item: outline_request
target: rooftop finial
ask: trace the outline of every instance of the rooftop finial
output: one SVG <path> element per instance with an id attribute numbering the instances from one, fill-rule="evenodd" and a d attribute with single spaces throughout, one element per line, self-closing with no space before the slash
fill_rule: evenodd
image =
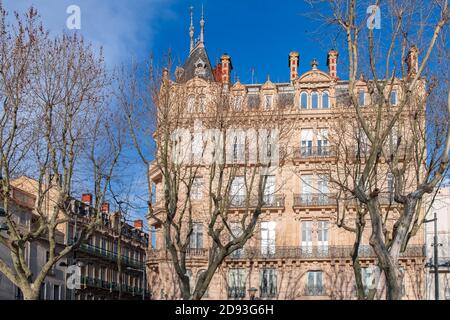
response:
<path id="1" fill-rule="evenodd" d="M 314 58 L 311 62 L 312 68 L 313 70 L 317 70 L 318 62 L 316 58 Z"/>
<path id="2" fill-rule="evenodd" d="M 203 2 L 202 4 L 202 13 L 200 23 L 201 30 L 200 35 L 200 43 L 203 44 L 204 42 L 204 25 L 205 27 L 204 13 Z"/>
<path id="3" fill-rule="evenodd" d="M 193 10 L 194 8 L 191 4 L 190 11 L 190 27 L 189 31 L 190 39 L 190 52 L 192 52 L 194 48 L 194 33 L 193 16 Z"/>

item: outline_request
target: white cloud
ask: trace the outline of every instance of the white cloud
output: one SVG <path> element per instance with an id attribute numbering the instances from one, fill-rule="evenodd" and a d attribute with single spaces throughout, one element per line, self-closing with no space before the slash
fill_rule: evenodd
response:
<path id="1" fill-rule="evenodd" d="M 155 26 L 164 19 L 173 17 L 175 15 L 170 9 L 173 0 L 135 0 L 131 1 L 119 0 L 3 0 L 3 4 L 8 12 L 17 11 L 24 14 L 31 5 L 36 8 L 41 16 L 45 26 L 52 32 L 71 31 L 66 28 L 66 21 L 69 16 L 66 12 L 68 6 L 73 5 L 79 6 L 81 10 L 81 34 L 90 42 L 98 48 L 102 46 L 104 50 L 105 59 L 110 66 L 125 61 L 129 61 L 131 57 L 140 57 L 148 55 L 153 42 Z"/>

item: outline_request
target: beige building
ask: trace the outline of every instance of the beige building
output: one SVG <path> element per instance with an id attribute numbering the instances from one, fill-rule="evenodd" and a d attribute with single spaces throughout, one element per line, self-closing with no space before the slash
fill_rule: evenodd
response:
<path id="1" fill-rule="evenodd" d="M 336 192 L 321 172 L 335 165 L 336 155 L 332 136 L 334 132 L 335 116 L 337 111 L 348 106 L 348 81 L 340 79 L 337 73 L 338 52 L 331 49 L 326 57 L 327 70 L 320 70 L 316 59 L 308 66 L 301 62 L 299 53 L 291 52 L 288 56 L 290 83 L 274 83 L 268 78 L 264 84 L 244 84 L 239 81 L 231 82 L 231 56 L 224 54 L 219 65 L 213 68 L 208 57 L 204 43 L 204 22 L 202 18 L 200 40 L 195 43 L 191 24 L 191 46 L 189 55 L 184 66 L 177 69 L 176 79 L 170 82 L 176 87 L 187 89 L 185 112 L 206 121 L 208 114 L 207 102 L 211 93 L 224 88 L 236 116 L 240 112 L 248 118 L 249 125 L 265 118 L 274 110 L 282 110 L 284 121 L 293 123 L 292 131 L 284 138 L 288 151 L 278 167 L 268 177 L 266 184 L 267 196 L 260 219 L 253 236 L 243 248 L 228 256 L 213 278 L 204 299 L 249 299 L 249 288 L 258 289 L 256 296 L 262 299 L 355 299 L 355 284 L 350 254 L 355 234 L 338 227 L 336 222 L 337 212 Z M 204 271 L 208 261 L 208 252 L 211 242 L 202 210 L 207 206 L 209 199 L 206 186 L 209 178 L 204 174 L 199 176 L 191 197 L 197 215 L 188 252 L 188 274 L 193 281 Z M 150 285 L 155 299 L 172 299 L 180 297 L 175 273 L 171 269 L 161 227 L 151 218 L 148 224 L 153 226 L 153 240 L 147 263 L 150 273 Z M 400 261 L 403 271 L 404 299 L 422 299 L 424 292 L 424 239 L 422 231 L 411 240 L 407 249 L 402 255 Z M 368 229 L 359 252 L 363 270 L 363 278 L 368 287 L 377 271 L 375 255 L 368 242 Z M 246 195 L 238 193 L 242 190 L 243 178 L 235 177 L 231 188 L 236 190 L 229 209 L 231 216 L 238 219 L 248 207 L 244 206 Z M 156 205 L 164 200 L 163 178 L 156 165 L 149 171 L 156 190 Z M 383 210 L 392 210 L 392 184 L 387 177 L 380 197 Z M 368 103 L 367 84 L 362 81 L 358 85 L 358 101 L 362 107 Z M 401 91 L 393 90 L 390 101 L 394 108 Z M 383 297 L 383 283 L 379 282 L 378 297 Z M 349 215 L 354 211 L 350 204 Z"/>
<path id="2" fill-rule="evenodd" d="M 143 228 L 143 220 L 134 220 L 131 225 L 119 212 L 110 212 L 110 204 L 106 202 L 101 205 L 102 225 L 96 228 L 92 236 L 77 249 L 68 255 L 64 261 L 58 262 L 54 269 L 62 282 L 61 291 L 61 299 L 74 300 L 132 300 L 150 299 L 150 294 L 147 287 L 145 269 L 146 252 L 149 242 L 149 237 Z M 72 243 L 79 232 L 88 225 L 97 214 L 96 210 L 93 206 L 93 194 L 85 193 L 80 200 L 72 199 L 70 203 L 70 220 L 66 223 L 59 224 L 57 241 L 62 248 Z M 14 185 L 25 194 L 34 198 L 39 186 L 38 182 L 31 178 L 23 176 L 13 181 Z M 71 275 L 67 273 L 67 266 L 78 265 L 81 269 L 80 287 L 74 290 L 66 289 L 66 279 Z M 49 191 L 49 196 L 45 198 L 44 210 L 50 213 L 54 206 L 54 200 L 57 193 L 52 187 Z M 39 257 L 31 256 L 31 263 L 42 263 Z M 34 201 L 29 199 L 29 207 L 31 211 L 34 207 Z M 42 298 L 45 299 L 47 290 L 44 286 Z"/>

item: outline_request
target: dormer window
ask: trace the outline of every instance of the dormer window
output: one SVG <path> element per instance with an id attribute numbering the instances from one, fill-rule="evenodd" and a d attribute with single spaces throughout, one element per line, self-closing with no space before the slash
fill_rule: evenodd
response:
<path id="1" fill-rule="evenodd" d="M 308 107 L 308 94 L 306 92 L 302 92 L 300 96 L 300 105 L 301 109 L 307 109 Z"/>
<path id="2" fill-rule="evenodd" d="M 365 100 L 365 91 L 363 90 L 359 90 L 358 95 L 358 105 L 361 107 L 365 106 L 366 101 Z"/>
<path id="3" fill-rule="evenodd" d="M 241 96 L 236 96 L 234 100 L 234 107 L 236 111 L 241 111 L 242 109 L 242 103 L 243 97 Z"/>
<path id="4" fill-rule="evenodd" d="M 189 113 L 193 113 L 195 110 L 195 97 L 193 96 L 189 96 L 187 102 L 187 109 Z"/>
<path id="5" fill-rule="evenodd" d="M 199 112 L 205 112 L 206 106 L 206 96 L 203 95 L 199 97 Z"/>
<path id="6" fill-rule="evenodd" d="M 390 103 L 392 106 L 396 106 L 397 104 L 397 92 L 396 90 L 392 90 L 390 96 Z"/>
<path id="7" fill-rule="evenodd" d="M 199 59 L 195 64 L 195 76 L 204 76 L 206 73 L 206 66 L 205 62 L 201 59 Z"/>
<path id="8" fill-rule="evenodd" d="M 272 109 L 273 99 L 273 95 L 266 95 L 265 98 L 265 110 L 269 110 Z"/>
<path id="9" fill-rule="evenodd" d="M 329 107 L 329 95 L 327 91 L 326 91 L 322 93 L 322 109 L 328 109 Z"/>
<path id="10" fill-rule="evenodd" d="M 318 101 L 318 94 L 317 92 L 313 92 L 311 96 L 311 105 L 312 109 L 318 109 L 319 104 Z"/>

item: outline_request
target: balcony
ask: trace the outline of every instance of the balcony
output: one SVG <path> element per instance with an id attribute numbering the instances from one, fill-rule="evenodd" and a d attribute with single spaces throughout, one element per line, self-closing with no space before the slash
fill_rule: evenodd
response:
<path id="1" fill-rule="evenodd" d="M 258 203 L 258 196 L 251 196 L 249 200 L 246 195 L 235 195 L 230 197 L 230 208 L 239 208 L 243 209 L 250 208 L 255 208 Z M 262 208 L 284 208 L 285 204 L 285 198 L 284 194 L 272 194 L 274 195 L 263 196 L 263 203 Z"/>
<path id="2" fill-rule="evenodd" d="M 122 284 L 121 289 L 117 282 L 107 281 L 99 279 L 83 276 L 81 276 L 81 286 L 88 287 L 98 289 L 108 290 L 111 292 L 119 292 L 119 288 L 124 293 L 138 296 L 138 295 L 142 296 L 143 290 L 142 288 Z M 145 295 L 149 297 L 150 293 L 148 290 L 145 290 Z"/>
<path id="3" fill-rule="evenodd" d="M 294 194 L 294 198 L 293 207 L 317 207 L 332 206 L 336 205 L 336 199 L 334 194 L 328 193 L 320 193 L 316 194 L 310 193 L 305 193 L 301 194 Z"/>
<path id="4" fill-rule="evenodd" d="M 293 149 L 293 157 L 294 161 L 316 160 L 319 159 L 330 158 L 335 156 L 335 151 L 333 150 L 335 149 L 330 146 L 314 146 L 310 147 L 297 147 Z"/>
<path id="5" fill-rule="evenodd" d="M 97 257 L 106 259 L 112 262 L 117 262 L 118 260 L 118 254 L 114 252 L 106 250 L 102 248 L 98 247 L 85 243 L 83 243 L 79 248 L 80 251 L 89 254 L 93 255 Z M 140 261 L 123 256 L 121 258 L 121 262 L 125 265 L 133 267 L 142 269 L 144 267 L 144 263 Z"/>
<path id="6" fill-rule="evenodd" d="M 257 260 L 276 259 L 322 259 L 326 260 L 335 259 L 350 258 L 353 247 L 351 246 L 308 246 L 304 247 L 300 246 L 273 246 L 269 248 L 255 247 L 244 247 L 244 248 L 234 252 L 226 258 L 228 261 L 239 260 L 244 260 L 259 259 Z M 407 247 L 406 251 L 400 255 L 403 257 L 425 257 L 424 246 L 418 245 L 412 245 Z M 368 245 L 360 246 L 359 253 L 359 258 L 377 258 L 372 248 Z"/>
<path id="7" fill-rule="evenodd" d="M 246 287 L 244 286 L 242 287 L 229 287 L 228 290 L 228 298 L 238 299 L 241 298 L 245 298 L 246 294 Z"/>
<path id="8" fill-rule="evenodd" d="M 304 294 L 306 296 L 324 296 L 326 293 L 325 288 L 322 286 L 317 286 L 319 285 L 313 286 L 315 285 L 309 286 L 309 285 L 305 287 Z"/>

